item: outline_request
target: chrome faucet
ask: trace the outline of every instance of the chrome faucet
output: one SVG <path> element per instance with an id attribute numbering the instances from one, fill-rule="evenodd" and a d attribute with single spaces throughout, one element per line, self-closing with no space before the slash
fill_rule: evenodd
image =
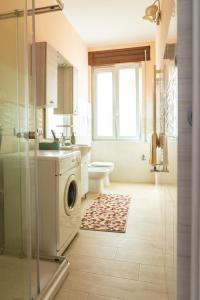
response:
<path id="1" fill-rule="evenodd" d="M 57 140 L 56 135 L 54 131 L 55 130 L 51 130 L 54 140 L 55 141 L 59 140 L 58 139 Z"/>

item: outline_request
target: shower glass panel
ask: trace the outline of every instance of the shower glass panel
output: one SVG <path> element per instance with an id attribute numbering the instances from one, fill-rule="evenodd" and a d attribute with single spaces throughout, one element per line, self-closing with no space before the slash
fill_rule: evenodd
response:
<path id="1" fill-rule="evenodd" d="M 177 47 L 177 35 L 176 33 L 177 21 L 176 17 L 172 17 L 171 20 L 168 33 L 168 37 L 165 48 L 162 67 L 158 75 L 157 85 L 159 97 L 157 97 L 159 105 L 158 115 L 160 115 L 160 132 L 165 133 L 168 139 L 168 149 L 169 165 L 168 164 L 171 180 L 168 182 L 174 184 L 167 188 L 164 193 L 162 205 L 163 217 L 163 229 L 164 237 L 163 250 L 168 296 L 168 300 L 176 300 L 177 270 L 177 195 L 177 145 L 178 139 L 177 135 L 178 131 L 177 129 L 178 119 L 178 85 L 176 49 Z M 163 173 L 164 180 L 166 180 L 164 176 Z"/>
<path id="2" fill-rule="evenodd" d="M 0 14 L 10 11 L 16 11 L 16 17 L 0 19 L 0 38 L 1 42 L 0 53 L 0 252 L 0 299 L 5 300 L 10 300 L 17 299 L 26 300 L 35 298 L 38 288 L 38 280 L 37 263 L 32 264 L 31 242 L 32 230 L 31 221 L 30 172 L 30 162 L 34 166 L 34 151 L 30 151 L 30 146 L 34 150 L 35 141 L 30 142 L 28 135 L 30 128 L 35 132 L 35 125 L 34 118 L 35 114 L 34 107 L 30 102 L 30 82 L 29 78 L 30 72 L 29 66 L 31 49 L 29 45 L 32 44 L 32 17 L 26 18 L 26 6 L 28 5 L 30 9 L 32 1 L 18 0 L 0 2 Z M 24 15 L 19 17 L 16 10 L 24 10 Z M 35 186 L 33 177 L 32 184 Z"/>

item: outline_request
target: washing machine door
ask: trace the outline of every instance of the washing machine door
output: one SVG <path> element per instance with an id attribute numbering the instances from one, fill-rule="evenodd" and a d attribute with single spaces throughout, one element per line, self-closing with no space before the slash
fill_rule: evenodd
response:
<path id="1" fill-rule="evenodd" d="M 78 200 L 78 192 L 79 194 L 78 188 L 78 184 L 74 175 L 71 175 L 68 180 L 65 188 L 64 201 L 64 203 L 65 211 L 68 216 L 72 215 L 74 209 Z"/>

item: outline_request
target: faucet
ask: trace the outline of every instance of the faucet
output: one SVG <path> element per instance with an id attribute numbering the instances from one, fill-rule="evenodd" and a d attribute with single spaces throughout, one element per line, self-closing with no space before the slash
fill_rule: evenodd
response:
<path id="1" fill-rule="evenodd" d="M 55 130 L 51 130 L 54 140 L 54 142 L 59 140 L 58 139 L 57 140 L 56 135 L 54 131 Z"/>

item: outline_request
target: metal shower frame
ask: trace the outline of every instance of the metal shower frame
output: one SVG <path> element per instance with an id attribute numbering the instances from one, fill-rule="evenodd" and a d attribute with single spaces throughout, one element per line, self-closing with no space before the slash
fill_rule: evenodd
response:
<path id="1" fill-rule="evenodd" d="M 64 3 L 60 0 L 56 0 L 56 1 L 58 4 L 46 6 L 44 7 L 35 8 L 34 10 L 34 14 L 41 14 L 54 12 L 58 11 L 62 11 L 64 7 Z M 24 16 L 24 10 L 13 10 L 15 11 L 7 12 L 0 14 L 0 20 L 9 19 L 13 18 L 20 17 Z M 30 10 L 27 10 L 27 15 L 30 16 L 33 14 L 33 10 L 32 9 L 28 9 Z"/>

